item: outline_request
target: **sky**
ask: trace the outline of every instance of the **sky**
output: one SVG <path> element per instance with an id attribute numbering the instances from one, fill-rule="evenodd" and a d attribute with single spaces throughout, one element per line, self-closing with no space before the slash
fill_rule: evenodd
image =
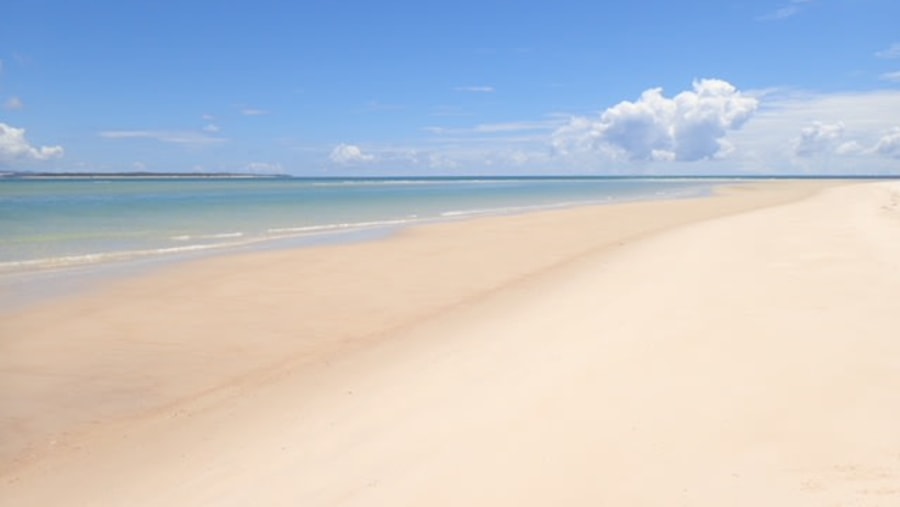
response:
<path id="1" fill-rule="evenodd" d="M 632 2 L 500 0 L 311 0 L 289 1 L 257 0 L 3 0 L 0 10 L 0 171 L 178 171 L 280 173 L 309 176 L 478 175 L 900 174 L 900 2 L 894 0 L 636 0 Z"/>

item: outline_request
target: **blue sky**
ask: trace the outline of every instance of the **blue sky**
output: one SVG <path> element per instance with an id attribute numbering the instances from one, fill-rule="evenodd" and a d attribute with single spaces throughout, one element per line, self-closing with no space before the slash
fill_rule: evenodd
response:
<path id="1" fill-rule="evenodd" d="M 383 0 L 229 1 L 139 1 L 5 0 L 0 18 L 0 170 L 93 171 L 237 171 L 290 173 L 299 175 L 516 174 L 900 173 L 900 3 L 895 0 L 712 0 L 611 2 L 458 0 L 453 2 Z"/>

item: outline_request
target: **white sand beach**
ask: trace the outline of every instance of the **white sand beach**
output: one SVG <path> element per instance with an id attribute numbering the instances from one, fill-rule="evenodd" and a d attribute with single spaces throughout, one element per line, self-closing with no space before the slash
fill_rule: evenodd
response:
<path id="1" fill-rule="evenodd" d="M 273 505 L 342 506 L 365 505 L 894 506 L 900 504 L 900 196 L 899 182 L 848 183 L 779 181 L 735 186 L 712 198 L 619 204 L 428 225 L 376 242 L 213 258 L 167 268 L 5 314 L 0 325 L 0 505 Z"/>

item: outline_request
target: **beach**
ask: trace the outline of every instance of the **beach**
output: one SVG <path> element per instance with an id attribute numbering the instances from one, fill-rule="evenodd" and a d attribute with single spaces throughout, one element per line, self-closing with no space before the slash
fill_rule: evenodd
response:
<path id="1" fill-rule="evenodd" d="M 19 308 L 0 323 L 0 505 L 762 505 L 896 505 L 900 500 L 900 276 L 900 185 L 896 182 L 777 181 L 725 186 L 712 197 L 613 204 L 448 222 L 410 228 L 378 241 L 210 257 L 104 283 L 88 291 Z"/>

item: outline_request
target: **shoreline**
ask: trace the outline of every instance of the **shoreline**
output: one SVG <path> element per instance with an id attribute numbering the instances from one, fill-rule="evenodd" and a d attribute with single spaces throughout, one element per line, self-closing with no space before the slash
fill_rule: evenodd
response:
<path id="1" fill-rule="evenodd" d="M 114 456 L 124 434 L 174 438 L 194 431 L 173 426 L 183 415 L 234 426 L 211 416 L 252 404 L 257 395 L 274 403 L 285 399 L 281 390 L 306 393 L 312 405 L 324 395 L 317 387 L 352 382 L 354 361 L 377 377 L 382 367 L 416 351 L 444 361 L 446 353 L 480 363 L 490 358 L 473 344 L 447 349 L 465 338 L 445 336 L 460 325 L 453 314 L 468 314 L 462 321 L 483 323 L 480 312 L 491 316 L 493 300 L 541 304 L 539 313 L 565 310 L 566 293 L 552 310 L 545 297 L 534 296 L 534 285 L 552 292 L 590 272 L 587 267 L 637 258 L 651 266 L 663 261 L 646 256 L 644 245 L 709 224 L 724 223 L 802 201 L 824 187 L 845 188 L 839 183 L 779 182 L 729 187 L 718 196 L 682 201 L 647 201 L 443 223 L 408 230 L 376 242 L 215 258 L 166 268 L 150 277 L 122 280 L 76 298 L 53 302 L 13 316 L 0 324 L 4 341 L 0 356 L 5 406 L 18 411 L 6 416 L 15 423 L 0 432 L 18 436 L 31 447 L 16 449 L 7 442 L 0 452 L 0 477 L 39 484 L 42 470 L 69 470 L 67 463 L 90 460 L 85 445 L 99 456 Z M 657 282 L 635 272 L 622 287 L 639 292 Z M 566 398 L 565 392 L 552 392 L 535 385 L 548 399 Z M 427 390 L 414 396 L 431 396 L 451 387 Z M 611 296 L 606 288 L 595 296 L 600 301 Z M 374 399 L 370 408 L 379 413 L 382 400 Z M 36 377 L 39 372 L 54 372 L 56 378 Z M 500 374 L 514 374 L 498 364 Z M 504 349 L 514 359 L 521 353 Z M 622 354 L 633 354 L 624 343 Z M 573 307 L 585 304 L 573 298 Z"/>
<path id="2" fill-rule="evenodd" d="M 356 277 L 365 276 L 367 272 L 381 277 L 392 268 L 374 269 L 367 266 L 357 266 L 359 250 L 374 249 L 376 256 L 405 255 L 411 257 L 419 254 L 408 254 L 409 246 L 402 244 L 411 242 L 414 248 L 417 236 L 429 235 L 449 245 L 466 237 L 442 240 L 441 229 L 462 230 L 463 235 L 468 225 L 498 224 L 502 229 L 504 222 L 514 222 L 513 228 L 525 228 L 536 218 L 555 217 L 560 224 L 581 218 L 577 215 L 597 213 L 610 222 L 626 219 L 631 208 L 669 206 L 688 208 L 689 215 L 661 219 L 651 212 L 640 225 L 605 234 L 599 243 L 588 240 L 579 240 L 568 237 L 570 251 L 547 255 L 548 259 L 535 262 L 525 261 L 523 267 L 486 284 L 481 289 L 457 289 L 451 298 L 466 300 L 485 290 L 489 291 L 510 283 L 519 277 L 537 273 L 597 248 L 604 248 L 631 238 L 704 218 L 718 217 L 723 211 L 718 205 L 710 205 L 710 209 L 697 212 L 692 203 L 710 204 L 717 199 L 721 200 L 730 194 L 755 189 L 754 184 L 721 187 L 716 195 L 685 199 L 663 200 L 647 200 L 558 209 L 511 215 L 500 215 L 445 221 L 397 230 L 393 234 L 375 241 L 333 245 L 324 244 L 299 248 L 278 248 L 270 250 L 202 255 L 197 258 L 151 263 L 149 268 L 142 269 L 136 265 L 125 266 L 117 273 L 93 277 L 85 284 L 59 294 L 44 294 L 18 309 L 6 313 L 5 317 L 13 319 L 49 311 L 65 314 L 64 318 L 78 320 L 77 314 L 85 308 L 95 311 L 114 302 L 119 305 L 141 292 L 160 293 L 174 288 L 170 280 L 197 278 L 196 274 L 205 268 L 209 273 L 200 277 L 206 291 L 216 284 L 210 279 L 247 269 L 247 265 L 259 268 L 274 263 L 309 264 L 312 268 L 297 267 L 319 278 L 314 284 L 327 287 L 333 274 L 326 268 L 323 276 L 314 273 L 316 264 L 322 264 L 331 254 L 342 255 L 339 263 L 357 270 Z M 761 205 L 752 200 L 747 205 L 732 199 L 735 209 L 728 212 L 741 212 L 747 206 L 751 209 Z M 439 269 L 445 263 L 441 260 L 431 262 L 422 272 Z M 795 195 L 793 188 L 785 196 L 787 202 L 806 193 L 805 188 Z M 42 317 L 36 322 L 29 322 L 32 327 L 40 328 L 44 326 Z M 492 239 L 483 232 L 476 242 Z M 448 259 L 455 261 L 460 252 L 451 252 Z M 361 300 L 371 296 L 367 294 L 356 294 Z M 810 185 L 791 182 L 797 188 Z M 508 253 L 519 251 L 513 246 Z M 779 205 L 782 199 L 776 198 L 774 202 Z M 822 181 L 812 187 L 822 187 Z M 5 331 L 3 336 L 14 336 Z M 546 229 L 535 234 L 547 233 Z M 366 334 L 361 328 L 357 333 Z M 469 263 L 473 259 L 461 259 Z"/>
<path id="3" fill-rule="evenodd" d="M 385 223 L 381 225 L 344 228 L 269 238 L 256 238 L 244 243 L 209 245 L 187 249 L 183 252 L 154 255 L 148 252 L 100 252 L 75 256 L 89 258 L 106 258 L 110 260 L 92 260 L 66 265 L 67 259 L 37 259 L 30 261 L 17 261 L 12 264 L 47 266 L 21 270 L 14 269 L 0 270 L 0 316 L 27 309 L 37 303 L 77 296 L 115 280 L 145 276 L 172 266 L 223 257 L 230 257 L 277 251 L 284 251 L 342 244 L 354 244 L 383 240 L 408 229 L 413 229 L 444 223 L 494 217 L 525 215 L 561 210 L 628 203 L 705 198 L 713 195 L 719 190 L 738 185 L 750 185 L 777 182 L 808 182 L 816 184 L 835 184 L 854 180 L 821 177 L 799 178 L 777 178 L 769 176 L 754 178 L 699 177 L 698 176 L 632 178 L 606 177 L 601 180 L 704 181 L 717 184 L 708 189 L 697 189 L 665 195 L 626 196 L 610 200 L 548 204 L 538 204 L 511 209 L 470 210 L 463 212 L 447 212 L 440 216 L 425 217 L 402 224 Z M 585 177 L 513 177 L 509 178 L 495 177 L 488 180 L 577 180 Z M 374 181 L 390 181 L 408 178 L 373 178 Z M 432 178 L 437 181 L 452 180 L 457 178 Z M 344 178 L 323 178 L 339 181 Z"/>
<path id="4" fill-rule="evenodd" d="M 99 368 L 113 373 L 111 379 L 55 387 L 64 390 L 44 401 L 47 410 L 64 399 L 106 399 L 123 384 L 145 402 L 97 410 L 101 420 L 130 416 L 196 396 L 278 361 L 283 356 L 332 352 L 336 345 L 383 334 L 585 254 L 675 226 L 793 200 L 836 182 L 784 182 L 771 185 L 764 183 L 722 187 L 717 195 L 684 200 L 640 201 L 436 223 L 403 229 L 379 241 L 213 256 L 155 266 L 147 272 L 124 271 L 123 276 L 103 277 L 60 297 L 38 301 L 5 315 L 0 327 L 0 335 L 8 337 L 0 351 L 0 371 L 28 370 L 27 365 L 3 364 L 4 359 L 50 354 L 59 337 L 74 333 L 76 342 L 68 345 L 76 359 L 56 354 L 52 368 L 60 378 L 79 379 L 84 372 Z M 279 311 L 258 318 L 272 321 L 270 351 L 254 358 L 224 356 L 220 367 L 205 367 L 209 374 L 185 381 L 180 378 L 206 353 L 205 347 L 218 347 L 209 335 L 228 334 L 224 346 L 246 350 L 248 337 L 221 327 L 217 314 L 244 319 L 232 324 L 246 334 L 260 297 Z M 195 343 L 191 336 L 183 335 L 184 345 L 171 338 L 153 347 L 157 334 L 169 327 L 157 320 L 176 315 L 181 327 L 191 327 L 201 338 Z M 106 313 L 116 328 L 134 330 L 136 343 L 119 343 L 117 337 L 81 316 Z M 362 316 L 357 322 L 330 326 L 322 316 L 332 315 L 341 304 L 348 305 L 347 315 Z M 125 365 L 105 364 L 92 357 L 101 346 L 125 355 Z M 303 285 L 284 284 L 281 273 L 290 273 L 324 294 L 316 298 L 303 297 Z M 175 379 L 136 380 L 129 370 L 168 371 Z M 592 232 L 597 238 L 583 237 L 584 227 L 566 228 L 566 224 L 589 220 L 606 225 Z M 519 254 L 541 236 L 561 249 L 546 248 L 525 257 Z M 278 299 L 292 294 L 299 299 L 299 316 L 289 316 Z M 391 307 L 379 308 L 378 293 L 394 284 L 398 286 L 387 300 Z M 306 337 L 306 343 L 283 345 L 280 337 L 293 333 Z M 84 427 L 95 418 L 92 412 L 77 416 L 72 427 Z M 479 249 L 493 242 L 495 250 L 480 267 Z M 12 416 L 25 420 L 26 427 L 43 414 L 42 410 Z M 65 412 L 55 422 L 56 432 L 70 430 Z M 0 464 L 11 458 L 9 441 L 0 446 Z M 453 279 L 428 280 L 450 265 Z M 246 295 L 228 294 L 228 284 L 237 285 Z M 145 355 L 158 356 L 152 365 L 142 364 Z M 263 273 L 264 277 L 240 275 L 252 271 Z M 26 428 L 23 441 L 34 446 Z M 15 399 L 5 404 L 12 407 L 25 402 Z M 167 384 L 161 395 L 157 384 Z M 395 273 L 403 280 L 391 280 Z M 283 285 L 278 291 L 265 290 Z M 421 298 L 415 305 L 410 298 Z"/>
<path id="5" fill-rule="evenodd" d="M 447 201 L 430 210 L 419 209 L 408 194 L 397 197 L 403 205 L 387 214 L 350 214 L 337 221 L 315 218 L 305 224 L 294 221 L 246 224 L 185 234 L 179 229 L 170 235 L 162 234 L 156 244 L 108 249 L 78 250 L 61 250 L 55 255 L 53 245 L 41 255 L 33 258 L 12 257 L 0 263 L 0 314 L 15 307 L 22 307 L 45 296 L 64 292 L 70 295 L 104 280 L 143 274 L 160 267 L 218 257 L 337 244 L 366 242 L 382 238 L 404 229 L 482 217 L 504 216 L 634 201 L 689 198 L 707 195 L 711 192 L 712 182 L 731 181 L 721 179 L 604 178 L 494 177 L 477 179 L 467 178 L 382 178 L 360 179 L 329 178 L 291 179 L 303 183 L 321 184 L 332 189 L 347 185 L 392 184 L 413 183 L 417 184 L 454 183 L 470 184 L 476 181 L 516 182 L 529 181 L 565 182 L 583 180 L 593 182 L 643 181 L 652 182 L 690 180 L 696 182 L 683 187 L 650 190 L 617 192 L 608 188 L 596 188 L 598 194 L 558 196 L 546 202 L 521 197 L 480 203 L 481 207 L 472 207 L 472 203 Z M 473 186 L 475 192 L 485 196 L 484 190 Z"/>

